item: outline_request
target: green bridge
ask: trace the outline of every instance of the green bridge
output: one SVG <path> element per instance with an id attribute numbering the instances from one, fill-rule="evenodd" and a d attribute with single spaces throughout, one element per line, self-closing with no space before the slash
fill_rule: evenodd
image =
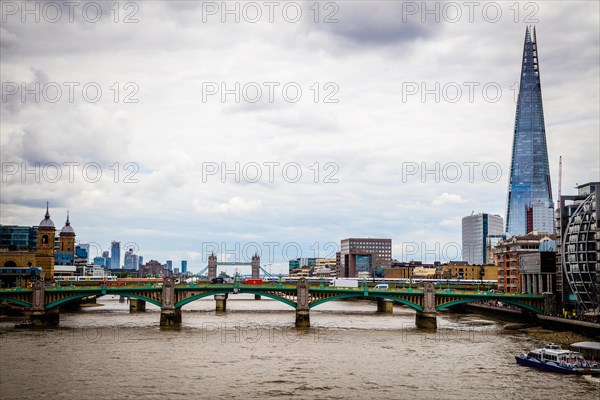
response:
<path id="1" fill-rule="evenodd" d="M 238 283 L 217 285 L 207 284 L 175 284 L 172 278 L 165 278 L 163 285 L 144 284 L 125 286 L 72 286 L 45 288 L 42 282 L 37 281 L 32 289 L 0 289 L 0 300 L 28 309 L 31 313 L 31 320 L 35 326 L 48 326 L 57 325 L 59 321 L 59 309 L 62 304 L 93 296 L 116 295 L 131 298 L 130 311 L 144 311 L 146 302 L 161 307 L 160 326 L 180 325 L 182 318 L 181 308 L 187 304 L 196 300 L 211 296 L 215 298 L 217 311 L 225 311 L 227 298 L 231 294 L 254 294 L 256 298 L 267 297 L 289 305 L 296 310 L 296 327 L 310 327 L 310 309 L 330 301 L 346 299 L 369 299 L 377 301 L 377 309 L 381 312 L 392 312 L 394 303 L 402 304 L 416 310 L 416 326 L 424 328 L 436 328 L 436 313 L 443 309 L 482 300 L 498 300 L 536 314 L 543 314 L 550 311 L 552 300 L 551 295 L 513 294 L 473 291 L 458 291 L 450 289 L 436 290 L 432 283 L 426 283 L 422 289 L 376 289 L 365 286 L 357 288 L 343 288 L 320 285 L 310 286 L 305 279 L 298 280 L 297 284 L 267 283 L 256 285 Z"/>

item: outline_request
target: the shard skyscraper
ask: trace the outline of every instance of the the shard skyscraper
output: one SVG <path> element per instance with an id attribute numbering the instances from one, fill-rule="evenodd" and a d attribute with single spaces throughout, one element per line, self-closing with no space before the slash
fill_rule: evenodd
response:
<path id="1" fill-rule="evenodd" d="M 546 138 L 541 89 L 538 53 L 535 27 L 532 36 L 528 27 L 526 30 L 519 90 L 515 121 L 507 208 L 506 227 L 507 236 L 524 235 L 534 230 L 543 233 L 554 233 L 554 216 Z"/>

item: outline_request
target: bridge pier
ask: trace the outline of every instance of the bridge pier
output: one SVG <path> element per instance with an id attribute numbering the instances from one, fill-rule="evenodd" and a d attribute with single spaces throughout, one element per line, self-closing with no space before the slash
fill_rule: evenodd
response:
<path id="1" fill-rule="evenodd" d="M 129 298 L 130 309 L 130 313 L 143 312 L 147 311 L 146 310 L 146 302 L 143 300 Z"/>
<path id="2" fill-rule="evenodd" d="M 223 294 L 221 295 L 215 295 L 214 298 L 216 302 L 216 311 L 219 312 L 225 312 L 226 308 L 227 294 Z"/>
<path id="3" fill-rule="evenodd" d="M 377 312 L 380 313 L 386 313 L 390 314 L 393 313 L 393 301 L 388 299 L 377 298 Z"/>
<path id="4" fill-rule="evenodd" d="M 261 300 L 262 296 L 261 298 L 261 295 L 256 295 L 255 293 L 254 298 L 256 300 Z"/>
<path id="5" fill-rule="evenodd" d="M 43 282 L 39 281 L 36 281 L 33 288 L 31 313 L 29 319 L 32 323 L 34 327 L 42 327 L 57 326 L 59 323 L 59 309 L 55 308 L 47 310 L 45 308 L 45 292 Z"/>
<path id="6" fill-rule="evenodd" d="M 437 322 L 436 313 L 427 313 L 420 311 L 416 311 L 416 319 L 415 323 L 418 328 L 427 329 L 437 329 Z"/>
<path id="7" fill-rule="evenodd" d="M 160 321 L 160 327 L 166 327 L 179 326 L 182 321 L 181 308 L 175 308 L 175 301 L 176 299 L 174 287 L 174 280 L 170 276 L 164 279 L 162 294 L 162 301 Z"/>
<path id="8" fill-rule="evenodd" d="M 433 283 L 428 282 L 424 285 L 423 308 L 422 312 L 417 310 L 415 323 L 418 328 L 429 329 L 437 329 L 437 313 L 435 307 L 435 288 Z"/>
<path id="9" fill-rule="evenodd" d="M 160 321 L 160 326 L 163 327 L 179 326 L 182 321 L 181 308 L 175 308 L 171 310 L 161 310 Z"/>
<path id="10" fill-rule="evenodd" d="M 297 287 L 297 294 L 296 317 L 295 326 L 299 328 L 305 328 L 310 327 L 310 318 L 309 311 L 310 313 L 309 302 L 309 289 L 307 281 L 305 278 L 301 278 L 298 282 Z"/>
<path id="11" fill-rule="evenodd" d="M 42 311 L 32 311 L 30 316 L 30 320 L 35 327 L 46 327 L 55 326 L 59 325 L 59 310 L 56 308 L 48 310 Z"/>

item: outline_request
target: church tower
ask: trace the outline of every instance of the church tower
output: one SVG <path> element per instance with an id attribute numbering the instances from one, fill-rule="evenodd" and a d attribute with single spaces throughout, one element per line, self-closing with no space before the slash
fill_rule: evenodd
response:
<path id="1" fill-rule="evenodd" d="M 69 218 L 69 214 L 67 211 L 67 218 L 64 226 L 61 230 L 59 235 L 60 239 L 59 251 L 63 252 L 67 252 L 75 254 L 75 233 L 73 228 L 71 227 Z"/>
<path id="2" fill-rule="evenodd" d="M 50 217 L 49 211 L 47 202 L 47 208 L 45 216 L 38 226 L 38 241 L 36 255 L 36 267 L 42 269 L 42 273 L 43 279 L 51 280 L 54 276 L 54 246 L 56 229 L 54 224 Z"/>
<path id="3" fill-rule="evenodd" d="M 59 236 L 59 245 L 58 249 L 55 253 L 55 266 L 73 266 L 75 258 L 75 233 L 73 229 L 70 224 L 69 214 L 67 211 L 67 219 L 64 226 L 61 230 Z M 61 268 L 61 274 L 65 272 L 65 270 Z"/>

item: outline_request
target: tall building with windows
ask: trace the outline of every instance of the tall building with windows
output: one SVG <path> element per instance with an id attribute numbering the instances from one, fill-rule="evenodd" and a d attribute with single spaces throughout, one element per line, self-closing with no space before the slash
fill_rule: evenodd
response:
<path id="1" fill-rule="evenodd" d="M 525 235 L 530 232 L 535 231 L 546 233 L 554 233 L 554 216 L 545 128 L 541 89 L 537 42 L 535 28 L 531 34 L 529 28 L 526 28 L 520 82 L 515 121 L 506 218 L 506 232 L 508 236 Z"/>
<path id="2" fill-rule="evenodd" d="M 0 225 L 0 249 L 3 249 L 7 251 L 28 250 L 35 250 L 37 247 L 37 226 L 24 226 L 4 225 Z"/>
<path id="3" fill-rule="evenodd" d="M 181 272 L 182 274 L 186 274 L 187 272 L 187 260 L 181 260 Z"/>
<path id="4" fill-rule="evenodd" d="M 556 275 L 559 306 L 567 310 L 576 310 L 578 314 L 593 314 L 600 322 L 600 224 L 598 224 L 598 213 L 600 209 L 600 197 L 597 193 L 600 189 L 600 182 L 590 182 L 577 187 L 578 195 L 564 195 L 560 197 L 557 212 L 557 230 L 558 235 L 556 269 Z"/>
<path id="5" fill-rule="evenodd" d="M 336 253 L 336 257 L 339 261 L 336 263 L 337 277 L 358 277 L 358 272 L 368 272 L 370 276 L 384 277 L 385 269 L 391 267 L 391 253 L 392 243 L 391 239 L 359 238 L 349 238 L 341 241 L 339 256 Z"/>
<path id="6" fill-rule="evenodd" d="M 114 240 L 111 244 L 111 252 L 110 261 L 111 259 L 110 268 L 113 269 L 117 269 L 121 268 L 120 259 L 120 242 Z"/>
<path id="7" fill-rule="evenodd" d="M 124 257 L 124 268 L 127 269 L 134 270 L 138 270 L 139 268 L 139 257 L 135 252 L 133 248 L 130 248 L 125 252 Z"/>
<path id="8" fill-rule="evenodd" d="M 492 215 L 485 213 L 479 213 L 479 214 L 463 217 L 462 222 L 462 260 L 467 262 L 472 265 L 482 265 L 494 263 L 493 257 L 488 259 L 492 243 L 490 239 L 502 237 L 504 231 L 503 218 L 498 215 Z"/>
<path id="9" fill-rule="evenodd" d="M 540 290 L 539 288 L 555 286 L 551 283 L 552 276 L 540 277 L 538 274 L 550 272 L 554 265 L 548 261 L 555 257 L 555 253 L 551 251 L 554 248 L 555 236 L 539 233 L 534 231 L 522 236 L 514 236 L 499 242 L 495 247 L 494 251 L 495 263 L 498 268 L 498 289 L 508 293 L 521 293 L 532 289 L 532 282 L 536 281 L 536 290 Z M 537 257 L 537 260 L 521 256 L 532 254 L 534 255 L 528 257 Z M 551 254 L 539 255 L 542 250 Z M 550 242 L 554 244 L 549 246 L 544 242 Z M 521 265 L 523 261 L 527 265 Z"/>

